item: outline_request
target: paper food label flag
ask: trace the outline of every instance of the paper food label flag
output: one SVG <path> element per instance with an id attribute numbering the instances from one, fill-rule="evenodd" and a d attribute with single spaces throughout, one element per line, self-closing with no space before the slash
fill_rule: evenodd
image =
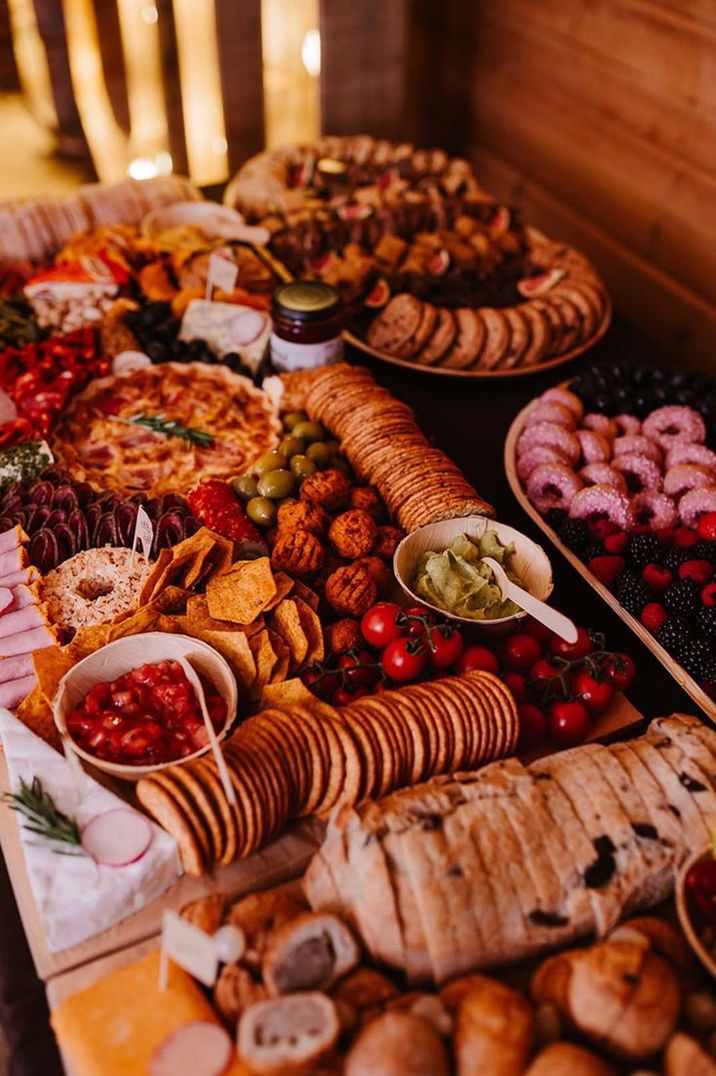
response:
<path id="1" fill-rule="evenodd" d="M 139 505 L 132 546 L 132 553 L 136 552 L 137 544 L 141 545 L 142 552 L 146 559 L 150 558 L 154 535 L 153 526 L 150 518 L 144 508 Z"/>
<path id="2" fill-rule="evenodd" d="M 214 939 L 170 909 L 163 912 L 160 969 L 160 988 L 165 989 L 168 971 L 167 963 L 170 958 L 188 973 L 208 987 L 214 986 L 219 964 Z"/>
<path id="3" fill-rule="evenodd" d="M 227 258 L 214 253 L 209 260 L 205 299 L 211 299 L 212 290 L 215 287 L 228 294 L 234 291 L 238 274 L 238 265 Z"/>

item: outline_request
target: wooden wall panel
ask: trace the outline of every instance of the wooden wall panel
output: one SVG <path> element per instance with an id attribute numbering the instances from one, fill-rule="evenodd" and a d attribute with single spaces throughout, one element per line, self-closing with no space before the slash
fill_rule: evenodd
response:
<path id="1" fill-rule="evenodd" d="M 264 135 L 261 39 L 261 0 L 216 0 L 215 9 L 225 123 L 230 173 L 239 167 L 242 162 L 262 148 Z"/>

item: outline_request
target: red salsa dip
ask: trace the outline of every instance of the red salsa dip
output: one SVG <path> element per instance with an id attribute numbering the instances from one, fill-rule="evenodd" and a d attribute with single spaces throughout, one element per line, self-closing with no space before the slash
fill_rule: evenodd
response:
<path id="1" fill-rule="evenodd" d="M 151 765 L 179 760 L 206 746 L 208 737 L 195 691 L 178 661 L 167 660 L 157 663 L 143 665 L 124 674 L 114 681 L 95 683 L 82 702 L 67 717 L 67 730 L 73 741 L 85 751 L 104 761 L 127 765 Z M 223 728 L 227 713 L 226 703 L 213 684 L 200 677 L 211 722 L 217 732 Z"/>

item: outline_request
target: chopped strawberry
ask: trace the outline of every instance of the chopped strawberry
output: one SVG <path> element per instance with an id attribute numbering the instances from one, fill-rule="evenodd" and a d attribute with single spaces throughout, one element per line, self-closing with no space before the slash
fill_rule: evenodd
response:
<path id="1" fill-rule="evenodd" d="M 710 580 L 714 573 L 714 566 L 706 559 L 685 561 L 678 569 L 679 578 L 684 579 L 690 579 L 700 585 L 704 585 Z"/>
<path id="2" fill-rule="evenodd" d="M 704 606 L 711 607 L 716 606 L 716 582 L 709 582 L 703 589 L 701 593 L 701 601 Z"/>
<path id="3" fill-rule="evenodd" d="M 597 541 L 602 541 L 610 535 L 616 532 L 618 528 L 616 524 L 610 520 L 606 519 L 599 519 L 591 522 L 589 526 L 592 537 Z"/>
<path id="4" fill-rule="evenodd" d="M 702 516 L 698 524 L 698 534 L 703 539 L 711 541 L 716 541 L 716 512 L 710 512 Z"/>
<path id="5" fill-rule="evenodd" d="M 592 558 L 589 562 L 588 567 L 598 580 L 608 587 L 612 585 L 623 571 L 626 565 L 625 558 L 617 555 L 612 555 L 608 556 L 599 556 Z"/>
<path id="6" fill-rule="evenodd" d="M 671 546 L 674 542 L 674 537 L 676 528 L 672 527 L 668 527 L 664 528 L 660 528 L 655 532 L 659 541 L 666 545 Z"/>
<path id="7" fill-rule="evenodd" d="M 656 592 L 662 592 L 670 585 L 673 580 L 673 576 L 670 570 L 658 564 L 652 563 L 646 566 L 642 571 L 642 577 L 649 587 Z"/>
<path id="8" fill-rule="evenodd" d="M 674 532 L 673 541 L 674 545 L 681 548 L 689 548 L 696 544 L 699 539 L 697 532 L 685 527 L 677 527 Z"/>
<path id="9" fill-rule="evenodd" d="M 626 548 L 629 542 L 629 535 L 622 531 L 617 531 L 606 536 L 603 540 L 603 545 L 606 553 L 614 555 L 621 554 Z"/>
<path id="10" fill-rule="evenodd" d="M 645 605 L 641 612 L 640 617 L 642 624 L 654 635 L 662 625 L 668 618 L 666 610 L 662 604 L 657 602 L 650 602 Z"/>

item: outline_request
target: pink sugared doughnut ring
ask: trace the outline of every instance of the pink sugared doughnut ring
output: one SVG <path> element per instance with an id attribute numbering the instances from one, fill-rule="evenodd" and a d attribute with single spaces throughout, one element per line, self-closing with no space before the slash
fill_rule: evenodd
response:
<path id="1" fill-rule="evenodd" d="M 549 402 L 556 402 L 570 409 L 573 413 L 578 421 L 581 419 L 584 413 L 584 408 L 581 399 L 574 393 L 567 389 L 560 387 L 555 387 L 547 390 L 541 395 L 541 400 Z"/>
<path id="2" fill-rule="evenodd" d="M 580 444 L 585 464 L 606 462 L 612 457 L 611 442 L 601 434 L 589 429 L 581 429 L 574 432 Z"/>
<path id="3" fill-rule="evenodd" d="M 549 422 L 571 430 L 575 428 L 577 420 L 575 414 L 568 408 L 556 401 L 544 401 L 540 399 L 533 408 L 529 410 L 525 418 L 525 426 L 533 425 L 539 422 Z"/>
<path id="4" fill-rule="evenodd" d="M 581 490 L 573 498 L 569 512 L 570 518 L 592 519 L 607 518 L 622 530 L 630 530 L 633 524 L 633 516 L 630 501 L 628 496 L 611 487 L 600 485 L 594 485 Z"/>
<path id="5" fill-rule="evenodd" d="M 663 489 L 666 494 L 678 500 L 688 491 L 709 485 L 714 484 L 714 475 L 707 470 L 694 464 L 679 464 L 667 470 L 663 482 Z"/>
<path id="6" fill-rule="evenodd" d="M 634 453 L 628 453 L 615 457 L 611 464 L 624 475 L 629 490 L 634 493 L 650 490 L 660 491 L 662 487 L 662 477 L 660 467 L 652 460 L 644 456 Z"/>
<path id="7" fill-rule="evenodd" d="M 682 464 L 695 464 L 716 474 L 716 453 L 703 444 L 697 443 L 678 443 L 669 448 L 666 457 L 666 467 L 670 468 Z"/>
<path id="8" fill-rule="evenodd" d="M 609 440 L 613 440 L 617 434 L 617 427 L 613 420 L 604 415 L 596 413 L 591 413 L 584 416 L 581 425 L 583 429 L 593 430 Z"/>
<path id="9" fill-rule="evenodd" d="M 685 526 L 695 528 L 703 515 L 716 511 L 716 484 L 705 486 L 691 490 L 682 496 L 678 503 L 678 510 L 681 521 Z"/>
<path id="10" fill-rule="evenodd" d="M 641 430 L 641 422 L 636 416 L 629 414 L 621 414 L 612 418 L 617 430 L 617 437 L 630 436 L 635 436 L 640 434 Z"/>
<path id="11" fill-rule="evenodd" d="M 569 467 L 570 462 L 568 457 L 561 449 L 554 445 L 536 445 L 524 453 L 519 458 L 516 465 L 517 475 L 524 484 L 535 469 L 542 464 L 553 462 L 565 464 Z"/>
<path id="12" fill-rule="evenodd" d="M 706 436 L 706 428 L 702 416 L 691 407 L 679 405 L 672 405 L 662 407 L 652 412 L 642 423 L 642 431 L 644 435 L 656 440 L 665 451 L 679 443 L 704 443 Z"/>
<path id="13" fill-rule="evenodd" d="M 553 445 L 561 449 L 567 456 L 572 464 L 576 464 L 580 458 L 581 450 L 579 442 L 572 432 L 552 423 L 540 422 L 526 428 L 521 434 L 517 443 L 517 451 L 518 457 L 528 449 L 541 444 Z"/>
<path id="14" fill-rule="evenodd" d="M 627 493 L 627 486 L 624 477 L 619 471 L 614 469 L 610 464 L 602 462 L 589 463 L 578 472 L 586 485 L 601 485 L 616 489 L 621 492 Z"/>
<path id="15" fill-rule="evenodd" d="M 676 505 L 673 499 L 663 493 L 652 490 L 648 490 L 637 494 L 633 497 L 631 502 L 635 523 L 651 527 L 656 530 L 674 526 L 678 521 L 678 513 Z"/>
<path id="16" fill-rule="evenodd" d="M 613 444 L 614 457 L 629 454 L 640 455 L 652 460 L 657 464 L 661 464 L 662 458 L 662 451 L 657 443 L 642 435 L 627 435 L 616 438 Z"/>
<path id="17" fill-rule="evenodd" d="M 530 476 L 527 483 L 527 492 L 530 500 L 540 512 L 544 514 L 551 509 L 557 508 L 568 510 L 574 497 L 582 487 L 582 482 L 578 475 L 567 465 L 556 463 L 547 463 L 538 467 Z"/>

